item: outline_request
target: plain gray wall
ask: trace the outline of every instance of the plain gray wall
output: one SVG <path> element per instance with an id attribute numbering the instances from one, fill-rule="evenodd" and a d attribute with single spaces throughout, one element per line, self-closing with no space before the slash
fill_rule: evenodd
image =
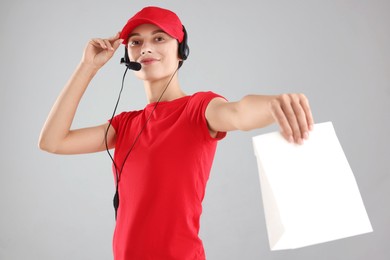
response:
<path id="1" fill-rule="evenodd" d="M 304 92 L 310 100 L 316 122 L 332 121 L 357 180 L 368 213 L 374 229 L 372 233 L 300 249 L 274 252 L 269 250 L 256 162 L 250 137 L 267 132 L 277 130 L 276 126 L 249 132 L 231 132 L 219 145 L 204 201 L 201 231 L 208 259 L 213 260 L 295 259 L 299 260 L 328 259 L 381 260 L 390 259 L 389 245 L 390 237 L 389 119 L 390 103 L 390 1 L 382 0 L 277 1 L 273 0 L 209 1 L 203 0 L 191 1 L 109 1 L 7 0 L 0 3 L 1 120 L 0 211 L 0 260 L 112 259 L 111 243 L 114 224 L 112 201 L 114 186 L 110 160 L 105 153 L 74 156 L 57 156 L 40 151 L 37 147 L 39 132 L 54 101 L 81 58 L 82 51 L 89 38 L 110 36 L 120 30 L 129 17 L 145 5 L 159 5 L 173 10 L 179 14 L 188 31 L 191 54 L 180 71 L 181 84 L 187 93 L 208 89 L 221 94 L 231 100 L 237 100 L 248 93 L 269 94 Z M 95 78 L 81 103 L 73 127 L 82 127 L 103 123 L 111 116 L 119 89 L 124 67 L 118 64 L 124 49 L 120 49 Z M 126 85 L 118 111 L 144 107 L 146 100 L 142 85 L 131 73 L 127 76 Z"/>

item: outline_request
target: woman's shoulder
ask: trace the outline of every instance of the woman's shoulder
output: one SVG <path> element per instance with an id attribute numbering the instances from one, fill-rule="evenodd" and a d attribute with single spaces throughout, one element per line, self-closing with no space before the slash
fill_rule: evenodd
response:
<path id="1" fill-rule="evenodd" d="M 191 95 L 191 99 L 195 101 L 204 101 L 208 102 L 215 98 L 219 97 L 224 98 L 223 96 L 212 91 L 198 91 Z"/>

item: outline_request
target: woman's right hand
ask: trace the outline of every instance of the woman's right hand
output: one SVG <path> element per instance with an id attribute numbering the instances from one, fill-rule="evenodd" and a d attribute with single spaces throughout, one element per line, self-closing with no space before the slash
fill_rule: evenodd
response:
<path id="1" fill-rule="evenodd" d="M 119 38 L 121 32 L 118 32 L 115 36 L 106 39 L 98 38 L 94 38 L 90 40 L 84 50 L 82 61 L 83 64 L 91 65 L 97 69 L 99 69 L 113 56 L 115 52 L 122 42 L 123 40 Z"/>

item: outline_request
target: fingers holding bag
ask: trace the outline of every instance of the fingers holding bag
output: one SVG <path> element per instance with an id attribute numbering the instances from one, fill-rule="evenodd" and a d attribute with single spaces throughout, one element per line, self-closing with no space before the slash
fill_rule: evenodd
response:
<path id="1" fill-rule="evenodd" d="M 304 94 L 283 94 L 278 96 L 271 101 L 271 108 L 272 114 L 279 125 L 281 133 L 289 142 L 294 142 L 302 145 L 304 139 L 308 139 L 309 132 L 312 128 L 314 123 L 311 111 L 308 100 Z"/>

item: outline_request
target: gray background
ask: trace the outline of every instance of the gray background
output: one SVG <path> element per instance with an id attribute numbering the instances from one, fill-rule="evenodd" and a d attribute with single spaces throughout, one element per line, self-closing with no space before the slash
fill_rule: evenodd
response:
<path id="1" fill-rule="evenodd" d="M 0 260 L 49 259 L 112 259 L 111 242 L 114 223 L 112 200 L 114 189 L 110 160 L 105 153 L 74 156 L 58 156 L 42 152 L 36 147 L 39 133 L 50 108 L 80 59 L 85 44 L 91 37 L 108 37 L 120 30 L 129 17 L 145 5 L 161 5 L 177 12 L 188 29 L 191 54 L 180 71 L 181 84 L 187 93 L 210 89 L 234 101 L 249 93 L 270 94 L 293 92 L 304 92 L 310 100 L 316 122 L 332 121 L 357 180 L 368 213 L 374 229 L 372 233 L 300 249 L 273 252 L 269 250 L 255 159 L 251 141 L 251 136 L 275 130 L 275 126 L 248 132 L 231 132 L 226 139 L 220 142 L 206 193 L 201 231 L 207 255 L 209 260 L 296 259 L 390 259 L 389 245 L 390 237 L 390 186 L 388 152 L 390 126 L 389 122 L 390 72 L 390 0 L 277 1 L 273 0 L 209 1 L 109 1 L 7 0 L 0 3 L 1 66 L 0 75 L 1 150 L 0 183 Z M 118 64 L 123 52 L 121 48 L 95 78 L 81 103 L 73 127 L 83 127 L 102 123 L 111 116 L 119 89 L 124 68 Z M 142 85 L 130 72 L 118 111 L 142 108 L 146 101 Z"/>

